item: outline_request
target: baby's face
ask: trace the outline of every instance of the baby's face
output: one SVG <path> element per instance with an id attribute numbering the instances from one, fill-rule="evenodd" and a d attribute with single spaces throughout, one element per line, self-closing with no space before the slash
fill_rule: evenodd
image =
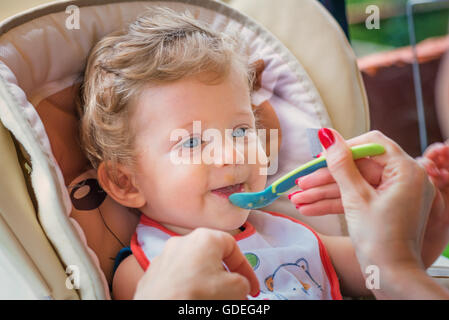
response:
<path id="1" fill-rule="evenodd" d="M 260 151 L 255 161 L 248 161 L 248 150 L 262 147 L 258 138 L 247 84 L 241 76 L 234 72 L 217 84 L 208 84 L 201 82 L 195 77 L 186 78 L 176 82 L 153 87 L 146 87 L 137 102 L 135 111 L 132 117 L 133 128 L 137 134 L 136 145 L 138 153 L 135 182 L 146 201 L 145 205 L 139 209 L 146 215 L 172 230 L 182 234 L 186 233 L 197 227 L 205 227 L 228 231 L 235 230 L 246 221 L 249 211 L 235 206 L 228 199 L 229 193 L 238 191 L 255 192 L 264 189 L 266 182 L 266 176 L 259 173 L 261 168 L 266 168 L 266 154 Z M 212 139 L 208 141 L 201 133 L 208 129 L 216 129 L 220 134 L 221 148 L 212 148 Z M 173 134 L 176 129 L 185 129 L 186 132 L 173 141 Z M 202 131 L 193 132 L 194 121 L 199 121 Z M 201 156 L 205 151 L 210 157 L 210 161 L 203 161 Z M 193 163 L 194 154 L 199 155 L 200 163 Z M 238 186 L 229 190 L 218 189 L 233 185 Z M 186 160 L 186 163 L 180 163 L 172 159 Z"/>

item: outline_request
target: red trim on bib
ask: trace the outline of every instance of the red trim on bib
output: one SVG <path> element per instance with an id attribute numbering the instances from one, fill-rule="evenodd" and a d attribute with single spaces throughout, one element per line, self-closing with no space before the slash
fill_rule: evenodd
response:
<path id="1" fill-rule="evenodd" d="M 313 233 L 317 239 L 319 245 L 320 257 L 331 287 L 331 295 L 334 300 L 342 300 L 338 278 L 326 249 L 317 233 L 310 227 L 298 220 L 289 216 L 279 213 L 270 211 L 260 210 L 272 215 L 288 219 L 293 222 L 301 225 L 305 227 Z M 139 244 L 137 238 L 137 232 L 135 232 L 132 237 L 130 245 L 133 254 L 144 271 L 146 271 L 150 264 L 150 262 Z M 154 220 L 142 214 L 140 221 L 141 224 L 159 229 L 160 230 L 171 236 L 181 236 L 177 233 L 173 232 Z M 247 221 L 242 225 L 246 229 L 233 237 L 236 241 L 241 240 L 250 236 L 255 233 L 255 229 L 253 225 Z"/>
<path id="2" fill-rule="evenodd" d="M 150 264 L 150 262 L 138 242 L 137 237 L 137 232 L 135 232 L 132 237 L 130 245 L 133 254 L 140 265 L 145 272 Z M 158 222 L 142 214 L 140 218 L 140 224 L 158 229 L 163 232 L 171 236 L 182 236 L 175 232 L 168 229 L 164 226 Z M 238 241 L 248 237 L 255 233 L 255 229 L 253 225 L 247 221 L 241 226 L 245 228 L 243 231 L 233 236 L 237 242 Z"/>
<path id="3" fill-rule="evenodd" d="M 256 230 L 255 229 L 253 225 L 247 221 L 241 226 L 245 228 L 244 229 L 243 231 L 235 235 L 233 235 L 234 239 L 237 241 L 247 238 L 254 234 Z"/>
<path id="4" fill-rule="evenodd" d="M 307 228 L 314 234 L 318 241 L 321 259 L 327 276 L 331 286 L 331 295 L 334 300 L 342 300 L 342 296 L 340 290 L 339 282 L 338 278 L 327 251 L 320 238 L 317 234 L 313 229 L 302 222 L 294 218 L 280 213 L 269 211 L 262 210 L 258 210 L 268 213 L 272 215 L 277 216 L 288 219 Z"/>
<path id="5" fill-rule="evenodd" d="M 177 233 L 168 229 L 164 226 L 158 222 L 142 214 L 140 219 L 140 223 L 144 225 L 156 228 L 167 234 L 171 236 L 177 236 L 181 235 Z"/>
<path id="6" fill-rule="evenodd" d="M 132 237 L 130 245 L 131 250 L 134 256 L 144 271 L 146 271 L 150 264 L 150 262 L 139 244 L 137 240 L 137 232 L 135 232 Z"/>

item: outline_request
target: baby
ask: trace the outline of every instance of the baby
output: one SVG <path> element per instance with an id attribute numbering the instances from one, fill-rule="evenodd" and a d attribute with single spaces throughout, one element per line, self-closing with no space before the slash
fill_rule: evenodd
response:
<path id="1" fill-rule="evenodd" d="M 300 222 L 279 213 L 242 209 L 231 204 L 227 197 L 234 192 L 257 192 L 265 188 L 266 176 L 260 173 L 268 161 L 263 156 L 253 163 L 248 162 L 248 151 L 263 147 L 256 131 L 259 122 L 251 107 L 251 90 L 254 79 L 254 72 L 236 37 L 214 31 L 187 14 L 179 14 L 171 10 L 161 8 L 150 14 L 145 14 L 123 31 L 113 33 L 100 41 L 93 49 L 88 61 L 83 91 L 84 107 L 81 128 L 82 145 L 97 173 L 98 179 L 104 190 L 117 202 L 141 213 L 140 222 L 131 241 L 132 254 L 122 261 L 115 273 L 112 290 L 114 299 L 132 299 L 138 281 L 171 236 L 184 235 L 199 227 L 217 229 L 231 233 L 253 268 L 259 280 L 261 290 L 256 299 L 341 299 L 340 286 L 346 295 L 361 296 L 370 294 L 349 238 L 320 235 Z M 192 158 L 203 152 L 213 142 L 212 162 L 191 162 Z M 204 130 L 215 129 L 224 143 L 218 144 L 205 137 Z"/>

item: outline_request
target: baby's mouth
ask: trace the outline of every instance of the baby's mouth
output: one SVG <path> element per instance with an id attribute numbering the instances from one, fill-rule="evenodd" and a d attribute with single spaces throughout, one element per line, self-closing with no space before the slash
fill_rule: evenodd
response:
<path id="1" fill-rule="evenodd" d="M 216 189 L 211 190 L 212 193 L 224 198 L 228 198 L 231 194 L 239 192 L 244 192 L 244 183 L 239 183 L 241 184 L 236 184 Z"/>

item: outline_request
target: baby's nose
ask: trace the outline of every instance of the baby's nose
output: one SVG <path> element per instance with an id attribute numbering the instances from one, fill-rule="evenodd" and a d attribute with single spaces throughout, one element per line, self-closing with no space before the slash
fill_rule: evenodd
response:
<path id="1" fill-rule="evenodd" d="M 220 167 L 225 165 L 236 164 L 244 164 L 245 157 L 244 154 L 244 149 L 242 149 L 242 145 L 236 144 L 231 138 L 225 138 L 227 139 L 224 143 L 222 148 L 217 152 L 222 153 L 214 157 L 214 166 Z"/>

